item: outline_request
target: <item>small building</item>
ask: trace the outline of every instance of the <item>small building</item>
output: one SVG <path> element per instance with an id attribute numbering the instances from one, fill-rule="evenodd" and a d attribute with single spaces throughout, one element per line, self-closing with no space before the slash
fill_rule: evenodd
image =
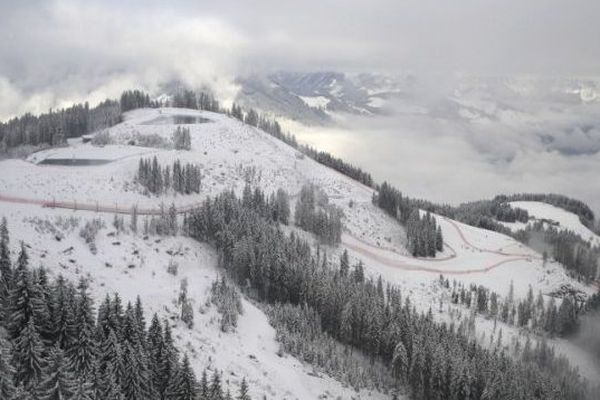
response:
<path id="1" fill-rule="evenodd" d="M 82 135 L 82 143 L 90 143 L 92 140 L 92 135 Z"/>

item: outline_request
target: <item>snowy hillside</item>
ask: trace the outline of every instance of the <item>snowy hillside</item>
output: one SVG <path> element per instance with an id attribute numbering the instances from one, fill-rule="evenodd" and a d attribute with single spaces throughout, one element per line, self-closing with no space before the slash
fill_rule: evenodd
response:
<path id="1" fill-rule="evenodd" d="M 213 248 L 184 237 L 148 237 L 130 232 L 115 233 L 111 225 L 114 210 L 127 214 L 135 205 L 141 210 L 153 210 L 173 204 L 181 211 L 229 189 L 241 194 L 246 183 L 263 188 L 267 194 L 282 188 L 288 192 L 294 203 L 303 184 L 312 183 L 324 190 L 330 202 L 343 210 L 345 229 L 340 247 L 326 249 L 330 258 L 335 259 L 347 248 L 353 260 L 363 260 L 367 274 L 399 285 L 420 310 L 437 309 L 441 294 L 433 282 L 442 274 L 452 280 L 484 286 L 505 297 L 513 280 L 516 298 L 525 298 L 530 284 L 546 295 L 566 285 L 589 295 L 594 289 L 570 278 L 559 263 L 543 262 L 541 255 L 507 236 L 461 224 L 443 217 L 435 216 L 444 233 L 445 249 L 435 258 L 412 258 L 406 250 L 404 228 L 372 203 L 373 190 L 304 156 L 291 147 L 261 131 L 221 114 L 183 109 L 140 109 L 126 114 L 125 121 L 107 130 L 111 143 L 100 147 L 78 140 L 65 147 L 35 153 L 26 160 L 9 159 L 0 161 L 0 216 L 7 216 L 14 252 L 22 239 L 30 246 L 32 266 L 46 265 L 53 275 L 90 276 L 96 300 L 107 292 L 118 291 L 127 300 L 141 294 L 149 310 L 175 320 L 175 304 L 181 279 L 187 278 L 196 313 L 196 325 L 191 331 L 179 322 L 176 329 L 178 343 L 193 353 L 197 372 L 205 365 L 224 370 L 232 382 L 238 383 L 242 374 L 246 376 L 255 397 L 313 399 L 320 396 L 348 398 L 357 394 L 331 378 L 313 373 L 311 367 L 288 355 L 279 356 L 275 333 L 262 312 L 246 300 L 238 329 L 233 333 L 221 333 L 217 313 L 207 302 L 210 285 L 219 274 Z M 134 180 L 141 157 L 155 157 L 162 164 L 172 164 L 176 159 L 201 166 L 202 180 L 200 193 L 183 195 L 169 191 L 160 196 L 146 195 Z M 158 137 L 168 144 L 177 122 L 183 117 L 191 136 L 191 151 L 135 146 L 141 137 Z M 516 206 L 529 209 L 531 216 L 555 219 L 567 229 L 579 229 L 569 213 L 547 209 L 538 204 L 529 205 L 519 202 Z M 98 251 L 95 256 L 79 235 L 80 227 L 97 215 L 105 221 L 105 227 L 98 234 Z M 177 277 L 167 273 L 166 268 L 171 261 L 180 264 Z M 362 391 L 361 398 L 382 398 L 380 394 Z M 480 318 L 481 329 L 489 329 L 489 321 Z M 436 318 L 447 321 L 448 315 L 436 311 Z M 573 358 L 574 362 L 584 366 L 586 360 Z M 68 209 L 51 208 L 59 202 Z M 303 232 L 316 245 L 316 239 Z M 113 212 L 95 212 L 110 208 Z M 514 337 L 520 333 L 512 329 Z"/>
<path id="2" fill-rule="evenodd" d="M 310 72 L 306 73 L 281 71 L 270 75 L 239 78 L 236 82 L 241 86 L 236 101 L 245 106 L 257 109 L 310 125 L 317 125 L 330 123 L 335 113 L 344 113 L 362 115 L 375 115 L 384 113 L 389 100 L 397 97 L 400 92 L 400 82 L 395 78 L 383 75 L 371 74 L 360 74 L 356 75 L 337 72 Z"/>
<path id="3" fill-rule="evenodd" d="M 512 207 L 520 208 L 528 211 L 530 217 L 534 217 L 527 223 L 531 224 L 537 221 L 542 221 L 552 225 L 561 230 L 568 230 L 580 236 L 584 240 L 588 240 L 591 244 L 600 245 L 600 236 L 597 235 L 588 228 L 582 224 L 578 216 L 561 208 L 546 203 L 531 201 L 516 201 L 510 203 Z M 524 223 L 506 223 L 504 224 L 512 229 L 519 229 L 523 227 Z"/>

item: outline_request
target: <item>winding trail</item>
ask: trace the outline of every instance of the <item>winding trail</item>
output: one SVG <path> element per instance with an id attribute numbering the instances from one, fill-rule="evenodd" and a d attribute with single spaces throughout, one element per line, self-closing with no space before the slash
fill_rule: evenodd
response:
<path id="1" fill-rule="evenodd" d="M 481 267 L 463 268 L 458 269 L 450 267 L 446 269 L 429 266 L 410 264 L 398 259 L 387 257 L 380 253 L 382 249 L 359 240 L 352 236 L 347 235 L 354 240 L 349 240 L 347 236 L 342 238 L 342 244 L 352 250 L 384 265 L 392 268 L 396 268 L 409 271 L 417 271 L 448 275 L 462 275 L 476 273 L 483 273 L 488 272 L 507 263 L 532 259 L 532 257 L 522 255 L 509 257 L 495 262 L 489 265 Z M 419 259 L 403 256 L 410 260 L 437 261 L 434 259 Z M 359 243 L 354 242 L 356 239 Z M 439 261 L 446 261 L 440 259 Z"/>
<path id="2" fill-rule="evenodd" d="M 439 274 L 456 275 L 478 273 L 484 273 L 511 262 L 526 260 L 537 258 L 531 255 L 509 253 L 498 250 L 483 249 L 471 243 L 466 237 L 458 224 L 451 220 L 444 217 L 442 218 L 456 229 L 463 243 L 476 250 L 507 257 L 509 257 L 486 266 L 472 268 L 450 269 L 435 268 L 430 266 L 410 264 L 400 260 L 382 255 L 382 250 L 395 254 L 408 260 L 419 260 L 430 263 L 447 261 L 458 257 L 456 251 L 446 243 L 445 244 L 453 253 L 443 258 L 432 259 L 416 258 L 403 255 L 392 249 L 387 249 L 374 246 L 359 238 L 349 234 L 342 236 L 342 244 L 348 248 L 389 267 L 412 271 L 421 271 Z M 19 197 L 0 194 L 0 201 L 18 204 L 37 205 L 42 207 L 107 213 L 130 214 L 133 207 L 121 207 L 110 205 L 83 203 L 72 201 L 51 201 Z M 137 208 L 138 215 L 161 215 L 161 208 Z M 189 212 L 200 205 L 199 201 L 191 204 L 176 207 L 176 212 L 180 214 Z"/>
<path id="3" fill-rule="evenodd" d="M 392 247 L 380 246 L 378 245 L 376 246 L 346 231 L 349 237 L 350 236 L 355 240 L 366 246 L 374 249 L 387 251 L 399 255 L 399 256 L 419 260 L 430 262 L 441 262 L 450 260 L 456 258 L 457 254 L 453 247 L 448 244 L 449 243 L 444 242 L 444 246 L 450 250 L 451 254 L 443 257 L 432 258 L 424 257 L 418 257 L 408 256 L 405 254 L 401 253 Z"/>
<path id="4" fill-rule="evenodd" d="M 399 259 L 387 257 L 381 253 L 382 250 L 399 255 L 410 260 L 421 260 L 429 263 L 434 262 L 443 262 L 457 257 L 456 251 L 446 243 L 443 243 L 454 253 L 446 257 L 433 259 L 427 258 L 415 258 L 403 255 L 391 249 L 375 246 L 351 235 L 348 235 L 352 240 L 347 237 L 342 238 L 343 245 L 363 255 L 379 262 L 389 267 L 402 269 L 409 271 L 419 271 L 450 275 L 460 275 L 476 273 L 485 273 L 508 263 L 519 261 L 528 261 L 541 259 L 541 257 L 531 254 L 511 253 L 500 250 L 488 249 L 482 248 L 474 244 L 468 239 L 459 225 L 454 221 L 445 217 L 441 217 L 446 222 L 450 224 L 457 232 L 462 242 L 467 246 L 480 252 L 494 254 L 508 258 L 497 261 L 487 266 L 455 269 L 450 267 L 445 269 L 428 266 L 410 264 Z"/>
<path id="5" fill-rule="evenodd" d="M 524 254 L 512 253 L 508 253 L 501 250 L 494 250 L 481 248 L 475 245 L 468 240 L 461 229 L 456 222 L 446 217 L 441 217 L 445 221 L 454 227 L 463 242 L 468 246 L 472 248 L 481 252 L 489 253 L 494 254 L 505 256 L 519 256 L 523 257 L 540 259 L 542 258 Z"/>

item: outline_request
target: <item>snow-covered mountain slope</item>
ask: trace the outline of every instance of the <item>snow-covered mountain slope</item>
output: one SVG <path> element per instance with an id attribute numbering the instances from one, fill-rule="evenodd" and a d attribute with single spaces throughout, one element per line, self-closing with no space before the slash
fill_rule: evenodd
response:
<path id="1" fill-rule="evenodd" d="M 277 115 L 311 125 L 331 122 L 332 113 L 345 113 L 363 115 L 373 115 L 385 112 L 387 102 L 398 95 L 400 91 L 398 80 L 384 75 L 368 74 L 359 74 L 355 75 L 329 71 L 304 73 L 298 72 L 281 71 L 267 76 L 251 76 L 237 79 L 240 89 L 236 101 L 245 106 L 273 113 Z"/>
<path id="2" fill-rule="evenodd" d="M 340 247 L 326 249 L 330 258 L 337 258 L 347 248 L 353 260 L 363 260 L 367 274 L 399 285 L 420 310 L 435 309 L 440 297 L 433 283 L 440 274 L 459 281 L 484 285 L 504 296 L 513 280 L 517 299 L 524 297 L 530 284 L 547 294 L 565 284 L 586 293 L 594 290 L 568 277 L 560 265 L 550 262 L 544 265 L 540 255 L 507 236 L 471 227 L 437 216 L 446 242 L 445 250 L 435 259 L 414 259 L 406 251 L 403 227 L 372 204 L 373 190 L 304 156 L 294 149 L 263 132 L 224 115 L 200 111 L 166 108 L 136 110 L 126 114 L 124 122 L 106 130 L 113 143 L 100 147 L 78 141 L 71 142 L 69 146 L 36 153 L 27 160 L 0 160 L 0 216 L 7 215 L 14 250 L 21 239 L 31 246 L 32 266 L 43 264 L 54 274 L 62 273 L 68 276 L 90 275 L 95 298 L 99 299 L 107 292 L 118 290 L 127 300 L 141 294 L 150 312 L 158 312 L 165 317 L 172 317 L 180 280 L 187 277 L 196 312 L 196 325 L 191 331 L 179 324 L 176 330 L 179 342 L 196 355 L 196 368 L 212 363 L 213 367 L 238 374 L 229 378 L 237 383 L 242 373 L 248 377 L 256 397 L 313 399 L 324 393 L 348 399 L 352 392 L 330 378 L 313 376 L 310 367 L 289 356 L 279 357 L 273 329 L 269 327 L 265 315 L 248 302 L 244 302 L 245 312 L 237 332 L 226 334 L 219 332 L 216 311 L 206 305 L 207 289 L 218 274 L 215 255 L 211 248 L 182 237 L 166 238 L 127 233 L 113 236 L 107 227 L 98 234 L 98 255 L 93 255 L 78 233 L 84 223 L 99 215 L 109 227 L 113 214 L 81 210 L 85 205 L 89 209 L 111 207 L 126 212 L 136 205 L 142 209 L 154 209 L 173 203 L 182 210 L 230 188 L 240 194 L 246 183 L 261 187 L 268 193 L 281 188 L 287 191 L 294 202 L 303 184 L 313 183 L 323 189 L 330 201 L 343 210 L 345 230 Z M 134 180 L 140 158 L 155 156 L 162 165 L 170 164 L 177 159 L 198 164 L 202 172 L 201 192 L 193 195 L 167 193 L 159 197 L 144 195 Z M 175 128 L 175 118 L 182 116 L 199 123 L 188 124 L 191 136 L 191 151 L 131 146 L 141 136 L 155 135 L 168 142 Z M 41 203 L 63 202 L 80 211 L 39 207 Z M 179 274 L 176 278 L 165 271 L 171 259 L 179 263 Z M 67 217 L 74 217 L 79 222 L 65 223 Z M 363 392 L 360 398 L 369 398 L 369 393 Z M 317 240 L 305 234 L 315 245 Z M 443 312 L 436 316 L 444 320 Z"/>
<path id="3" fill-rule="evenodd" d="M 579 217 L 575 214 L 558 207 L 543 202 L 527 201 L 516 201 L 510 203 L 512 207 L 524 209 L 528 211 L 530 217 L 534 217 L 527 224 L 531 224 L 537 221 L 542 221 L 553 226 L 558 229 L 570 231 L 580 236 L 583 240 L 587 240 L 594 245 L 600 245 L 600 236 L 597 235 L 584 225 L 580 221 Z M 503 223 L 508 227 L 512 229 L 522 229 L 526 224 L 517 222 L 515 223 Z"/>
<path id="4" fill-rule="evenodd" d="M 88 212 L 53 209 L 11 204 L 0 208 L 0 214 L 7 217 L 11 235 L 13 260 L 18 252 L 20 239 L 26 242 L 30 258 L 30 265 L 48 267 L 51 277 L 60 274 L 76 283 L 81 276 L 89 278 L 90 288 L 97 302 L 101 302 L 107 294 L 119 293 L 125 302 L 134 302 L 138 295 L 142 298 L 148 319 L 154 313 L 172 322 L 174 337 L 179 349 L 187 352 L 198 375 L 205 367 L 222 371 L 226 387 L 237 388 L 245 376 L 253 398 L 294 399 L 313 399 L 332 396 L 370 398 L 384 398 L 380 394 L 367 392 L 357 393 L 329 377 L 321 375 L 291 356 L 278 356 L 279 345 L 264 313 L 247 300 L 243 301 L 244 313 L 240 316 L 236 332 L 223 333 L 220 328 L 218 313 L 215 306 L 210 304 L 210 286 L 222 273 L 217 267 L 217 255 L 209 246 L 184 237 L 146 237 L 128 232 L 119 233 L 111 226 L 112 215 Z M 188 329 L 179 319 L 179 307 L 177 303 L 180 285 L 184 278 L 188 283 L 188 295 L 195 311 L 194 328 Z M 103 220 L 105 227 L 99 231 L 96 241 L 97 253 L 93 254 L 78 233 L 84 222 L 98 217 Z M 168 263 L 177 263 L 178 271 L 176 276 L 167 272 Z"/>

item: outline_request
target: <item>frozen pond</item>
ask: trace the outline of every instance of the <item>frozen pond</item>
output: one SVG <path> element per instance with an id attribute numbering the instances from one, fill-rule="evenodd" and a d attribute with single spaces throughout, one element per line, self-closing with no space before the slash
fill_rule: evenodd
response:
<path id="1" fill-rule="evenodd" d="M 49 158 L 45 159 L 38 163 L 38 165 L 50 165 L 73 166 L 92 166 L 108 164 L 114 160 L 98 159 L 93 159 L 61 158 Z"/>
<path id="2" fill-rule="evenodd" d="M 211 120 L 203 117 L 191 115 L 162 115 L 158 117 L 148 121 L 142 123 L 142 125 L 176 125 L 195 124 L 199 124 L 211 122 Z"/>

